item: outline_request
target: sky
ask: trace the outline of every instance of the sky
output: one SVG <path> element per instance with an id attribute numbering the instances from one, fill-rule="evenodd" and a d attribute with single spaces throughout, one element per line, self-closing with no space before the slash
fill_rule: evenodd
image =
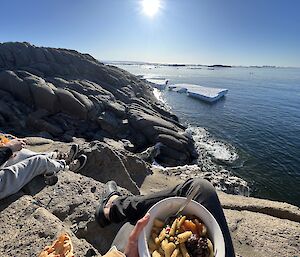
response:
<path id="1" fill-rule="evenodd" d="M 88 53 L 100 60 L 125 61 L 137 61 L 169 63 L 214 64 L 245 65 L 268 65 L 300 67 L 300 1 L 296 0 L 160 0 L 160 8 L 156 14 L 150 17 L 143 11 L 142 0 L 1 0 L 0 27 L 0 42 L 15 41 L 26 41 L 38 46 L 44 46 L 74 49 L 78 51 Z"/>

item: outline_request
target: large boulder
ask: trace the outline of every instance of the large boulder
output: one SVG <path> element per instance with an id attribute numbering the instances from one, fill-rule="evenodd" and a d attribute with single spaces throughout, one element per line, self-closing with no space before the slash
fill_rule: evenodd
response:
<path id="1" fill-rule="evenodd" d="M 39 77 L 35 76 L 31 74 L 25 74 L 27 75 L 24 79 L 28 86 L 32 97 L 32 101 L 37 109 L 45 109 L 51 112 L 54 112 L 58 110 L 57 105 L 57 101 L 58 99 L 54 92 L 53 88 L 55 88 L 54 86 L 52 87 Z"/>
<path id="2" fill-rule="evenodd" d="M 152 127 L 157 126 L 166 128 L 177 131 L 179 129 L 173 124 L 172 123 L 165 120 L 160 117 L 151 115 L 138 111 L 134 110 L 130 110 L 129 113 L 129 119 L 130 125 L 134 128 L 139 129 L 137 130 L 142 130 L 148 127 Z"/>
<path id="3" fill-rule="evenodd" d="M 85 167 L 79 172 L 86 176 L 91 177 L 96 180 L 104 183 L 110 180 L 115 180 L 117 184 L 136 194 L 139 194 L 139 190 L 137 184 L 147 175 L 148 169 L 146 165 L 142 160 L 138 160 L 138 157 L 134 157 L 127 154 L 123 154 L 121 153 L 127 150 L 115 149 L 105 143 L 94 141 L 87 145 L 83 148 L 82 152 L 86 154 L 88 158 L 88 161 Z M 134 179 L 137 179 L 138 177 L 139 181 L 135 182 Z"/>
<path id="4" fill-rule="evenodd" d="M 8 92 L 14 95 L 16 99 L 17 99 L 29 105 L 31 105 L 32 101 L 29 88 L 26 82 L 25 82 L 20 78 L 19 78 L 15 72 L 9 70 L 5 70 L 5 71 L 0 72 L 0 89 Z"/>
<path id="5" fill-rule="evenodd" d="M 61 110 L 74 116 L 80 119 L 86 119 L 87 117 L 88 111 L 86 107 L 72 94 L 72 92 L 62 89 L 58 88 L 55 92 L 58 98 L 59 106 L 60 110 Z"/>

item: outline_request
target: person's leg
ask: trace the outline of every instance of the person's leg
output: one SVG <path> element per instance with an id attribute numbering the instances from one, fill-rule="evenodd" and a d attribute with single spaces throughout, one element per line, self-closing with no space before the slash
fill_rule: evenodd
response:
<path id="1" fill-rule="evenodd" d="M 57 172 L 60 170 L 64 169 L 65 165 L 65 161 L 59 161 L 53 160 L 44 155 L 35 155 L 11 166 L 7 166 L 0 170 L 0 199 L 15 193 L 21 189 L 25 185 L 35 177 L 38 175 L 44 174 L 50 172 Z"/>
<path id="2" fill-rule="evenodd" d="M 121 196 L 114 200 L 110 209 L 109 216 L 110 221 L 116 223 L 125 221 L 129 221 L 134 223 L 145 215 L 146 213 L 155 203 L 168 197 L 180 196 L 185 197 L 192 191 L 194 187 L 200 184 L 200 188 L 199 192 L 194 199 L 200 194 L 204 195 L 206 187 L 202 186 L 210 183 L 205 180 L 201 179 L 189 179 L 189 180 L 172 188 L 164 190 L 154 193 L 148 195 L 126 196 Z"/>
<path id="3" fill-rule="evenodd" d="M 196 186 L 200 186 L 199 192 L 194 199 L 207 208 L 217 221 L 223 233 L 226 247 L 226 256 L 234 256 L 234 251 L 230 234 L 224 214 L 214 187 L 207 181 L 202 179 L 191 179 L 173 188 L 144 196 L 122 196 L 113 201 L 109 214 L 110 221 L 115 222 L 121 222 L 126 220 L 134 223 L 145 215 L 149 208 L 159 201 L 168 197 L 177 196 L 186 197 Z M 118 242 L 123 242 L 125 240 L 120 240 L 117 234 L 115 241 Z"/>
<path id="4" fill-rule="evenodd" d="M 11 166 L 28 158 L 39 155 L 45 155 L 47 157 L 52 158 L 54 152 L 46 152 L 40 153 L 36 152 L 23 148 L 22 150 L 18 151 L 15 155 L 6 162 L 5 167 Z"/>

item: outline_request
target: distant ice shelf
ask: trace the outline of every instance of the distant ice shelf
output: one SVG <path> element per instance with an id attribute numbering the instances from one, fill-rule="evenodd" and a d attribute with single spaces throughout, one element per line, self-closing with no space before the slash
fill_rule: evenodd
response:
<path id="1" fill-rule="evenodd" d="M 185 93 L 189 96 L 195 98 L 208 102 L 214 102 L 218 100 L 227 94 L 228 90 L 229 89 L 216 88 L 206 87 L 198 85 L 190 84 L 174 84 L 169 86 L 168 85 L 168 89 L 172 91 L 175 91 L 179 93 Z"/>

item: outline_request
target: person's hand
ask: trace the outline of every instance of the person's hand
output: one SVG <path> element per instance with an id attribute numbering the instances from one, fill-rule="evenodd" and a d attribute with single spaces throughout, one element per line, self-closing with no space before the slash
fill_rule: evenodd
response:
<path id="1" fill-rule="evenodd" d="M 11 152 L 16 152 L 21 150 L 26 144 L 26 140 L 24 139 L 13 139 L 9 142 L 4 146 L 11 148 L 10 149 L 13 151 Z"/>
<path id="2" fill-rule="evenodd" d="M 138 238 L 140 234 L 143 229 L 147 224 L 149 220 L 150 216 L 150 215 L 148 212 L 144 217 L 137 222 L 129 237 L 129 239 L 127 245 L 125 249 L 125 255 L 128 257 L 139 257 L 138 250 Z"/>

